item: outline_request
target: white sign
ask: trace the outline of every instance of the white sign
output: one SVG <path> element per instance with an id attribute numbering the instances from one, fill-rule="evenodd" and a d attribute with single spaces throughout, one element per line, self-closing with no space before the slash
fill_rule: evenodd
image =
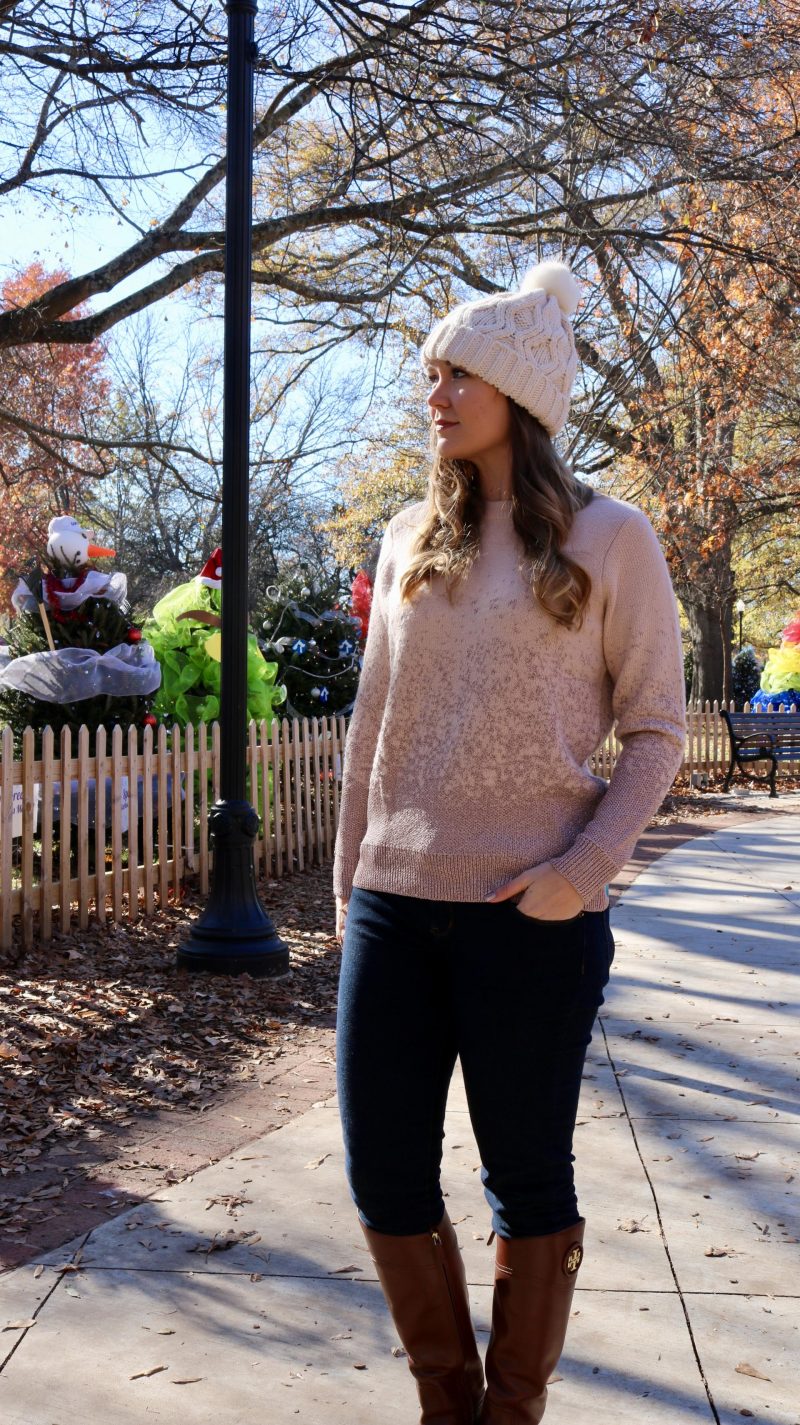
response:
<path id="1" fill-rule="evenodd" d="M 12 789 L 12 821 L 11 834 L 12 838 L 18 838 L 22 836 L 23 826 L 23 790 L 21 785 L 14 785 Z M 39 809 L 41 794 L 41 788 L 38 783 L 33 786 L 33 824 L 32 829 L 35 833 L 38 829 Z M 2 818 L 2 794 L 0 790 L 0 822 Z"/>
<path id="2" fill-rule="evenodd" d="M 21 838 L 23 831 L 23 790 L 21 784 L 12 787 L 12 817 L 11 838 Z M 122 776 L 120 783 L 121 829 L 124 834 L 129 828 L 130 792 L 128 777 Z M 105 790 L 102 820 L 107 828 L 112 823 L 112 780 L 109 775 L 105 780 Z M 96 796 L 96 781 L 90 777 L 87 781 L 88 824 L 93 828 L 96 824 L 95 800 Z M 33 787 L 32 830 L 35 834 L 39 828 L 41 797 L 41 784 L 35 783 Z M 70 820 L 77 825 L 78 819 L 78 780 L 72 780 L 70 788 Z M 56 821 L 60 819 L 60 784 L 56 781 L 53 785 L 53 814 Z M 172 806 L 172 773 L 167 775 L 167 806 Z M 157 805 L 158 789 L 158 777 L 154 772 L 152 781 L 154 810 Z M 138 804 L 141 812 L 143 801 L 143 779 L 141 774 L 138 778 Z M 2 827 L 2 793 L 0 789 L 0 827 Z M 183 777 L 181 773 L 181 799 L 184 799 Z"/>

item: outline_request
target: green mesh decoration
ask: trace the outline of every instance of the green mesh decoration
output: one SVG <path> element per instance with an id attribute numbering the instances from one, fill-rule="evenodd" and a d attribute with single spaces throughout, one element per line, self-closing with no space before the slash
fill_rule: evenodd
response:
<path id="1" fill-rule="evenodd" d="M 220 629 L 194 617 L 180 618 L 185 614 L 200 614 L 219 619 L 221 607 L 221 591 L 204 583 L 202 574 L 174 589 L 158 602 L 145 626 L 145 633 L 162 668 L 162 682 L 153 706 L 154 713 L 167 722 L 177 721 L 181 726 L 212 721 L 220 716 L 221 638 Z M 287 698 L 284 684 L 274 684 L 279 664 L 266 661 L 253 634 L 247 633 L 247 713 L 249 719 L 270 722 Z"/>

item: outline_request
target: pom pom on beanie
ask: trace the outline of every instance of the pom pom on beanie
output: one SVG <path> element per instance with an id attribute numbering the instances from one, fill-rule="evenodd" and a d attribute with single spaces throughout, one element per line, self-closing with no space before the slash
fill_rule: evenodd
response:
<path id="1" fill-rule="evenodd" d="M 556 297 L 561 311 L 567 316 L 572 316 L 577 309 L 580 296 L 579 286 L 570 268 L 565 263 L 553 260 L 539 263 L 526 273 L 520 285 L 520 292 L 541 290 Z"/>

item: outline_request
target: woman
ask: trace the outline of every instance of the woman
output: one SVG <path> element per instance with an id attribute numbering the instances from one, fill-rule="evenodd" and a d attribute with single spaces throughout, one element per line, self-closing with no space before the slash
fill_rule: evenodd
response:
<path id="1" fill-rule="evenodd" d="M 544 1414 L 547 1383 L 564 1343 L 585 1231 L 574 1188 L 572 1143 L 583 1063 L 614 955 L 607 890 L 672 783 L 684 751 L 685 693 L 679 616 L 665 560 L 651 523 L 638 507 L 595 491 L 574 477 L 551 443 L 566 421 L 577 361 L 570 317 L 577 305 L 577 283 L 563 263 L 544 263 L 530 273 L 519 290 L 460 305 L 439 322 L 422 348 L 436 448 L 426 499 L 392 517 L 381 544 L 360 684 L 348 734 L 334 869 L 338 940 L 343 946 L 337 1025 L 337 1078 L 349 1189 L 418 1391 L 423 1425 L 530 1425 Z M 455 1058 L 460 1058 L 496 1247 L 491 1331 L 484 1373 L 470 1316 L 465 1270 L 439 1185 L 444 1115 Z M 615 723 L 622 750 L 609 784 L 586 765 Z"/>

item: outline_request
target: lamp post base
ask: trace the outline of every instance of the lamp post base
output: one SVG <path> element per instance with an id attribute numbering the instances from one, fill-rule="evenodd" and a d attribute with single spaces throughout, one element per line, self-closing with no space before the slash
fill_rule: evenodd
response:
<path id="1" fill-rule="evenodd" d="M 214 866 L 211 891 L 205 910 L 194 924 L 186 941 L 177 952 L 177 966 L 188 971 L 235 975 L 246 972 L 254 977 L 276 977 L 288 974 L 290 967 L 289 948 L 279 936 L 258 898 L 254 871 L 253 844 L 258 827 L 258 815 L 246 801 L 217 802 L 209 811 L 209 834 L 213 838 Z"/>

